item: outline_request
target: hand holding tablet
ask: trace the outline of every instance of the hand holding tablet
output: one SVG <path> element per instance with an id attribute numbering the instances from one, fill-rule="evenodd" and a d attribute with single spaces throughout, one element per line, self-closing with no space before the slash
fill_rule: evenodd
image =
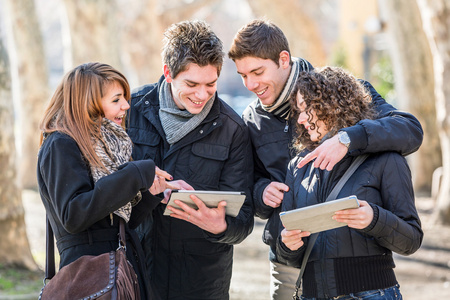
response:
<path id="1" fill-rule="evenodd" d="M 182 201 L 192 208 L 197 209 L 197 207 L 190 197 L 190 195 L 196 195 L 199 199 L 203 201 L 208 208 L 217 207 L 219 202 L 223 201 L 227 202 L 226 210 L 226 214 L 236 218 L 244 202 L 245 198 L 245 192 L 225 191 L 215 191 L 193 190 L 177 190 L 172 192 L 169 201 L 167 205 L 169 205 L 175 208 L 179 208 L 179 206 L 173 201 L 178 200 Z M 172 212 L 166 208 L 163 215 L 170 215 Z"/>
<path id="2" fill-rule="evenodd" d="M 283 224 L 287 230 L 293 230 L 298 229 L 312 233 L 323 231 L 340 227 L 347 226 L 347 223 L 338 222 L 332 219 L 335 212 L 341 210 L 355 208 L 359 208 L 359 202 L 356 196 L 347 197 L 314 205 L 304 207 L 288 211 L 280 212 L 280 217 Z"/>

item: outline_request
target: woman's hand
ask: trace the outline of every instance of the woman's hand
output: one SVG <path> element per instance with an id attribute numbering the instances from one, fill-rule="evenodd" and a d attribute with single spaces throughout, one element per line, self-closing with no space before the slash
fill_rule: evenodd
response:
<path id="1" fill-rule="evenodd" d="M 282 241 L 286 246 L 288 248 L 292 251 L 296 251 L 297 250 L 304 245 L 302 238 L 309 236 L 310 236 L 310 232 L 298 230 L 290 230 L 284 229 L 281 233 L 281 239 Z"/>
<path id="2" fill-rule="evenodd" d="M 166 205 L 170 197 L 172 190 L 194 190 L 194 188 L 183 180 L 174 180 L 176 181 L 167 182 L 166 184 L 166 188 L 164 191 L 164 198 L 161 202 Z"/>
<path id="3" fill-rule="evenodd" d="M 370 225 L 373 219 L 373 210 L 371 206 L 367 202 L 363 200 L 359 200 L 360 207 L 355 209 L 348 209 L 335 212 L 333 219 L 339 222 L 347 223 L 349 227 L 357 229 L 363 229 Z"/>
<path id="4" fill-rule="evenodd" d="M 165 180 L 172 180 L 173 178 L 170 174 L 165 171 L 160 169 L 157 167 L 155 167 L 155 176 L 154 181 L 152 185 L 149 190 L 151 194 L 155 195 L 159 194 L 163 192 L 167 189 L 169 184 L 170 183 Z"/>

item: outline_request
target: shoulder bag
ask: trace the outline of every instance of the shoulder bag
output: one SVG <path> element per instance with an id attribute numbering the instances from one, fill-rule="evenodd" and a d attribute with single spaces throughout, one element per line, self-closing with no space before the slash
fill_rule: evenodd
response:
<path id="1" fill-rule="evenodd" d="M 124 220 L 120 218 L 119 232 L 118 236 L 119 245 L 118 250 L 96 256 L 85 255 L 79 258 L 75 261 L 65 266 L 55 275 L 54 244 L 53 232 L 47 216 L 47 242 L 46 265 L 44 285 L 38 298 L 43 300 L 50 299 L 66 300 L 73 299 L 129 299 L 131 300 L 140 299 L 140 293 L 138 279 L 136 274 L 132 266 L 126 257 L 126 244 Z"/>

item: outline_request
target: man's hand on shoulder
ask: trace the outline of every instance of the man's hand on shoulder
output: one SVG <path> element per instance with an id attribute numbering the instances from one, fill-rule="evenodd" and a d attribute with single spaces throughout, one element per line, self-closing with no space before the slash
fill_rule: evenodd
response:
<path id="1" fill-rule="evenodd" d="M 263 194 L 263 202 L 268 206 L 275 208 L 279 207 L 281 205 L 284 195 L 285 192 L 289 191 L 289 187 L 285 184 L 280 182 L 272 182 L 264 189 Z"/>
<path id="2" fill-rule="evenodd" d="M 336 135 L 331 138 L 325 141 L 313 151 L 305 156 L 296 167 L 301 168 L 307 164 L 311 161 L 315 159 L 314 164 L 313 162 L 315 168 L 325 169 L 331 171 L 336 164 L 343 158 L 344 158 L 348 151 L 347 147 L 339 141 L 338 135 Z"/>

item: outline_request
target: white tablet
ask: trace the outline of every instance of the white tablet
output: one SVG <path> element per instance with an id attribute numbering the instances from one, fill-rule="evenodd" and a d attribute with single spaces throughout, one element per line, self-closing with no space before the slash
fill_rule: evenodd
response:
<path id="1" fill-rule="evenodd" d="M 190 197 L 190 195 L 195 195 L 204 202 L 206 206 L 212 208 L 217 207 L 219 202 L 223 201 L 227 202 L 226 210 L 226 214 L 236 218 L 244 202 L 246 197 L 244 192 L 228 191 L 216 191 L 194 190 L 174 190 L 171 194 L 168 204 L 175 208 L 179 208 L 179 206 L 174 203 L 174 200 L 180 200 L 196 210 L 198 208 Z M 172 212 L 166 208 L 163 215 L 170 215 Z"/>
<path id="2" fill-rule="evenodd" d="M 359 202 L 356 196 L 351 196 L 318 204 L 292 210 L 288 211 L 280 212 L 280 217 L 284 227 L 288 230 L 294 230 L 299 229 L 303 231 L 307 231 L 312 233 L 319 232 L 340 227 L 347 226 L 347 224 L 333 220 L 332 217 L 336 211 L 354 208 L 359 208 Z"/>

